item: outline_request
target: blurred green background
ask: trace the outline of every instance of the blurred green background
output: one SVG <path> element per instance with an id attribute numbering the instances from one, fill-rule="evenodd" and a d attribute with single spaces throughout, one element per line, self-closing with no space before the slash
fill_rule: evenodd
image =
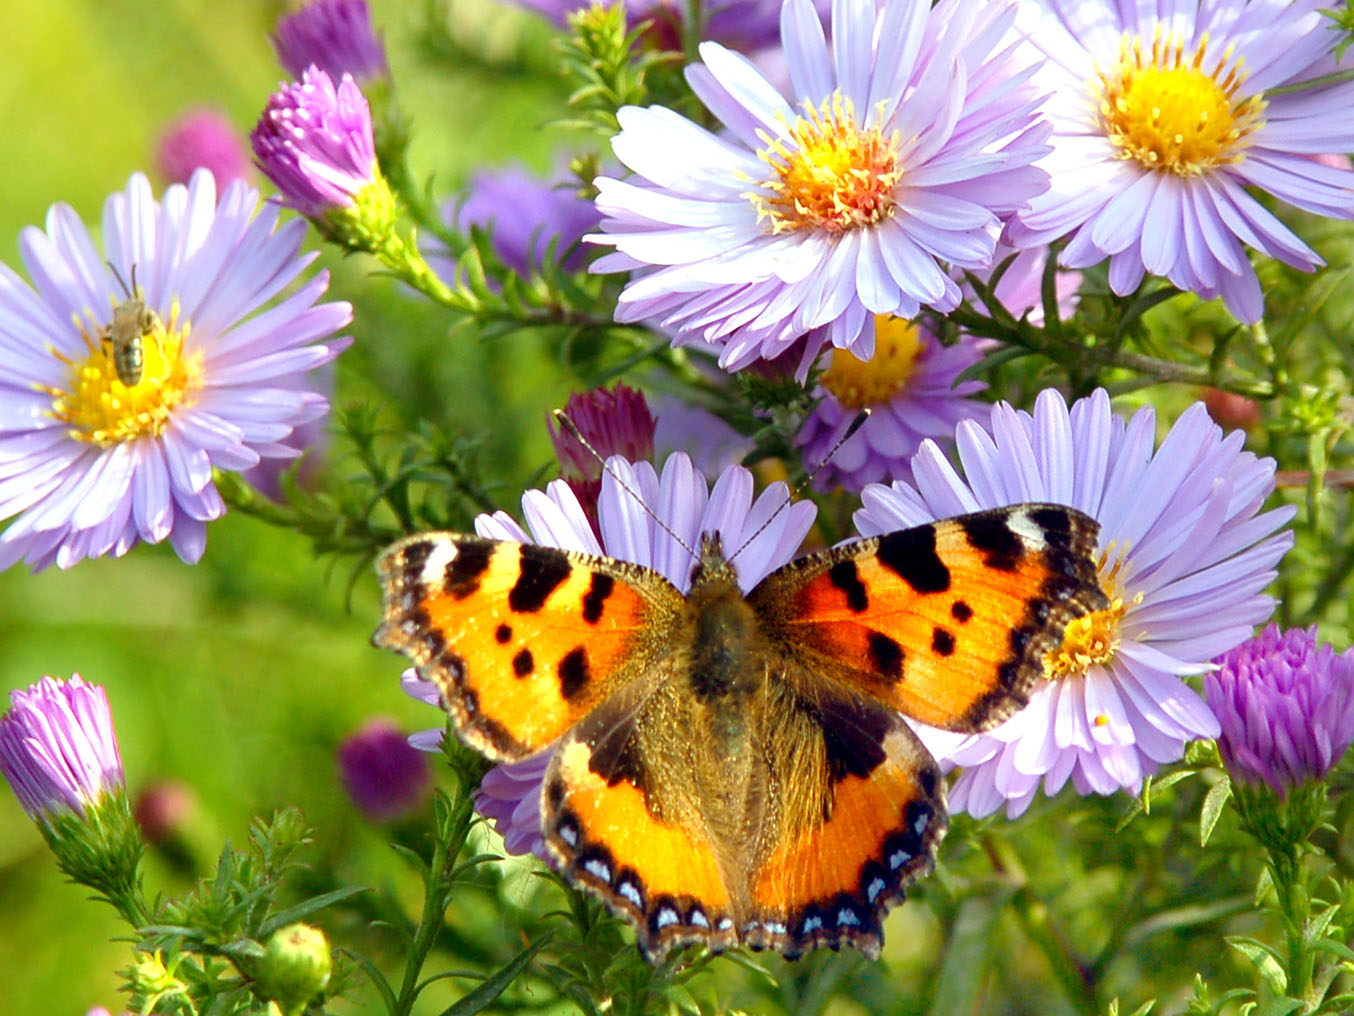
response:
<path id="1" fill-rule="evenodd" d="M 0 679 L 4 690 L 75 672 L 108 687 L 131 791 L 160 780 L 181 781 L 198 797 L 188 836 L 210 867 L 223 839 L 244 843 L 250 816 L 295 803 L 320 831 L 325 862 L 360 883 L 391 869 L 389 847 L 352 807 L 336 782 L 334 748 L 371 715 L 390 715 L 409 731 L 439 725 L 441 715 L 399 693 L 400 660 L 367 643 L 378 612 L 374 576 L 361 574 L 346 602 L 352 562 L 317 560 L 306 542 L 235 514 L 210 526 L 206 558 L 196 568 L 183 565 L 165 545 L 33 576 L 21 566 L 0 575 Z M 0 73 L 0 136 L 5 140 L 0 191 L 0 258 L 24 275 L 16 241 L 23 226 L 41 224 L 50 204 L 68 202 L 96 230 L 103 201 L 139 169 L 154 175 L 154 147 L 164 125 L 192 106 L 213 105 L 247 133 L 282 76 L 267 35 L 286 5 L 262 0 L 212 4 L 191 0 L 52 0 L 0 4 L 0 34 L 7 42 Z M 444 194 L 463 184 L 470 168 L 514 158 L 541 172 L 556 164 L 557 135 L 544 127 L 558 112 L 558 94 L 544 57 L 551 32 L 542 22 L 483 0 L 453 5 L 372 0 L 373 18 L 386 37 L 402 106 L 414 119 L 413 169 Z M 388 373 L 431 371 L 432 391 L 460 393 L 446 404 L 395 408 L 404 416 L 429 415 L 454 432 L 485 438 L 485 452 L 543 466 L 549 452 L 540 408 L 563 396 L 557 370 L 544 382 L 547 352 L 524 339 L 509 372 L 474 341 L 451 343 L 437 314 L 409 315 L 410 302 L 387 278 L 366 279 L 371 263 L 325 257 L 335 275 L 330 295 L 356 303 L 355 347 L 338 362 L 336 405 L 377 397 Z M 120 1011 L 117 969 L 130 956 L 110 907 L 86 903 L 84 891 L 62 881 L 42 840 L 6 789 L 0 798 L 0 1007 L 15 1016 L 79 1013 L 98 1003 Z M 152 858 L 147 870 L 149 889 L 180 893 L 188 880 Z M 440 28 L 456 22 L 475 56 L 451 48 Z"/>

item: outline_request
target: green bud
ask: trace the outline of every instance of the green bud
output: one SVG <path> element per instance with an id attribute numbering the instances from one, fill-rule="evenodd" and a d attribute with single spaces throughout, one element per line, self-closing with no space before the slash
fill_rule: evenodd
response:
<path id="1" fill-rule="evenodd" d="M 124 970 L 132 996 L 132 1002 L 138 1012 L 152 1012 L 165 998 L 188 997 L 187 985 L 174 975 L 174 970 L 182 956 L 175 958 L 167 966 L 159 950 L 151 954 L 145 954 L 131 967 Z"/>
<path id="2" fill-rule="evenodd" d="M 343 206 L 334 207 L 314 221 L 327 238 L 352 250 L 364 251 L 380 255 L 396 239 L 395 230 L 399 217 L 399 204 L 379 166 L 374 166 L 374 178 L 354 194 L 351 207 Z"/>
<path id="3" fill-rule="evenodd" d="M 267 940 L 265 952 L 258 969 L 258 981 L 266 997 L 276 1002 L 285 1014 L 300 1013 L 311 1000 L 327 986 L 332 970 L 331 954 L 325 935 L 318 928 L 298 922 L 278 930 Z"/>
<path id="4" fill-rule="evenodd" d="M 118 786 L 86 804 L 86 814 L 83 818 L 69 811 L 55 810 L 41 817 L 38 827 L 55 855 L 61 870 L 75 882 L 94 889 L 120 909 L 129 906 L 137 893 L 138 873 L 143 843 L 124 788 Z"/>

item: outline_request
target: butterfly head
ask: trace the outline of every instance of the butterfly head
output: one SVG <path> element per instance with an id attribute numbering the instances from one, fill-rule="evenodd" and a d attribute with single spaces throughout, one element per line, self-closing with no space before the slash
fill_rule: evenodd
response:
<path id="1" fill-rule="evenodd" d="M 737 587 L 737 573 L 734 566 L 724 553 L 720 534 L 716 532 L 707 532 L 702 535 L 699 559 L 693 568 L 690 587 L 693 591 L 699 588 L 725 584 Z"/>

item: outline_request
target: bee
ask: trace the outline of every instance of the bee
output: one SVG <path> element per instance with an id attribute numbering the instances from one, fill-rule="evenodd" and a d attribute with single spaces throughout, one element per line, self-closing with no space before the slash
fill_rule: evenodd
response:
<path id="1" fill-rule="evenodd" d="M 129 290 L 121 276 L 109 265 L 128 297 L 115 305 L 111 324 L 106 327 L 102 340 L 111 350 L 111 356 L 118 378 L 124 386 L 131 387 L 141 382 L 144 366 L 144 339 L 161 326 L 156 312 L 147 306 L 135 281 L 135 267 L 132 272 L 132 286 Z"/>

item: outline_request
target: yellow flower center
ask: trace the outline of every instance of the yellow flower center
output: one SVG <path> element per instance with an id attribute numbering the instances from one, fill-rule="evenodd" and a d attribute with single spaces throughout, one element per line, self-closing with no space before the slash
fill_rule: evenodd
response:
<path id="1" fill-rule="evenodd" d="M 1240 58 L 1234 60 L 1231 46 L 1214 60 L 1208 56 L 1208 36 L 1203 37 L 1194 51 L 1186 52 L 1179 33 L 1167 35 L 1158 25 L 1150 51 L 1145 53 L 1140 36 L 1122 38 L 1118 62 L 1108 71 L 1099 72 L 1097 104 L 1105 133 L 1123 159 L 1136 159 L 1143 167 L 1188 176 L 1206 172 L 1223 163 L 1241 160 L 1248 135 L 1263 125 L 1264 100 L 1261 94 L 1239 99 L 1238 92 L 1247 75 Z"/>
<path id="2" fill-rule="evenodd" d="M 1108 608 L 1091 612 L 1073 620 L 1066 627 L 1061 645 L 1044 656 L 1045 677 L 1051 680 L 1085 675 L 1092 665 L 1108 663 L 1114 656 L 1120 643 L 1120 625 L 1128 607 L 1141 600 L 1141 594 L 1126 602 L 1122 593 L 1123 573 L 1126 554 L 1114 555 L 1114 543 L 1102 552 L 1098 567 L 1100 584 L 1110 602 Z M 1096 722 L 1101 725 L 1108 723 L 1108 717 L 1097 717 Z"/>
<path id="3" fill-rule="evenodd" d="M 757 209 L 759 221 L 766 218 L 775 234 L 792 230 L 813 229 L 838 234 L 874 224 L 894 213 L 894 191 L 901 177 L 897 152 L 897 132 L 886 138 L 879 127 L 863 128 L 857 125 L 852 103 L 836 92 L 817 109 L 806 103 L 804 114 L 787 126 L 787 137 L 772 137 L 764 132 L 758 135 L 767 147 L 758 152 L 773 173 L 760 184 L 772 194 L 754 193 L 747 195 Z"/>
<path id="4" fill-rule="evenodd" d="M 876 342 L 874 356 L 868 361 L 861 360 L 848 349 L 838 348 L 833 351 L 829 366 L 819 381 L 843 406 L 854 409 L 886 403 L 905 387 L 921 349 L 920 334 L 916 325 L 908 320 L 890 315 L 875 315 Z"/>
<path id="5" fill-rule="evenodd" d="M 178 305 L 174 305 L 168 326 L 154 315 L 152 328 L 134 339 L 140 346 L 142 367 L 140 380 L 128 386 L 119 377 L 117 358 L 126 356 L 125 347 L 115 348 L 106 328 L 94 322 L 90 328 L 78 321 L 89 353 L 84 359 L 72 359 L 54 351 L 54 355 L 70 368 L 67 388 L 39 387 L 52 397 L 51 415 L 69 425 L 69 434 L 75 440 L 106 447 L 148 435 L 155 436 L 162 434 L 176 406 L 191 401 L 202 384 L 202 354 L 186 354 L 184 347 L 190 326 L 178 324 Z"/>

